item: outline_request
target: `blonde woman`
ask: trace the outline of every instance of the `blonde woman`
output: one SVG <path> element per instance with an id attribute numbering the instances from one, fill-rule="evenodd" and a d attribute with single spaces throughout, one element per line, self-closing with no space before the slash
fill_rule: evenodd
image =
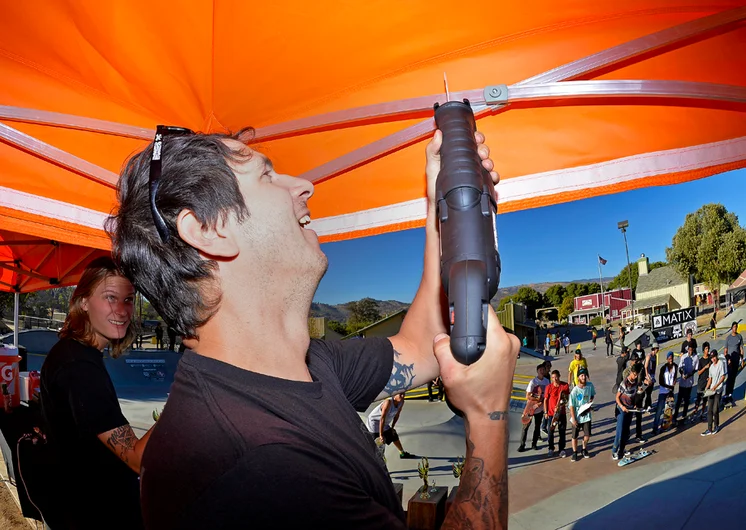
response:
<path id="1" fill-rule="evenodd" d="M 109 345 L 109 356 L 116 358 L 133 342 L 135 336 L 131 322 L 134 306 L 135 287 L 118 271 L 110 257 L 94 259 L 86 268 L 72 297 L 68 316 L 59 335 L 60 339 L 50 351 L 43 365 L 41 375 L 41 401 L 42 415 L 54 463 L 49 474 L 58 494 L 53 512 L 45 515 L 51 528 L 119 528 L 136 529 L 143 527 L 139 499 L 139 476 L 142 452 L 149 437 L 150 430 L 139 441 L 121 410 L 113 384 L 104 364 L 104 350 Z"/>

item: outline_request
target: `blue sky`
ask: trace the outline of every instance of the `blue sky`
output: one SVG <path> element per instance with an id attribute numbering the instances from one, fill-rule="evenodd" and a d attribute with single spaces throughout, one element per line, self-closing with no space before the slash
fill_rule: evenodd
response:
<path id="1" fill-rule="evenodd" d="M 644 253 L 653 261 L 665 260 L 665 249 L 688 213 L 693 212 L 705 203 L 718 202 L 738 216 L 742 226 L 746 225 L 746 195 L 743 190 L 746 170 L 738 170 L 674 186 L 654 187 L 536 209 L 497 215 L 498 235 L 502 266 L 501 286 L 512 286 L 528 283 L 598 278 L 597 253 L 609 261 L 603 270 L 604 277 L 616 275 L 626 263 L 623 237 L 617 227 L 617 222 L 626 219 L 630 222 L 627 234 L 631 262 Z M 417 229 L 354 240 L 325 244 L 321 246 L 329 259 L 329 270 L 319 286 L 314 301 L 332 304 L 342 303 L 368 296 L 377 299 L 411 302 L 421 277 L 424 245 L 424 229 Z"/>

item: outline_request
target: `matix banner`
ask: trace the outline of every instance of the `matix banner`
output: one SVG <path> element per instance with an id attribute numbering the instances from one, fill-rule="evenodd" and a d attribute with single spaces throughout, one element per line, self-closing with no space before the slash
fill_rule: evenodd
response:
<path id="1" fill-rule="evenodd" d="M 653 315 L 652 320 L 652 329 L 655 330 L 660 328 L 685 324 L 696 320 L 695 307 L 691 307 L 689 308 L 681 309 L 658 315 Z"/>

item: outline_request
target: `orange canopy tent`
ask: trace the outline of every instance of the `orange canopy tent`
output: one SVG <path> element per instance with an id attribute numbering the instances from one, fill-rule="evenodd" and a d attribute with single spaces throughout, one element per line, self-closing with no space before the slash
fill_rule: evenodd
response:
<path id="1" fill-rule="evenodd" d="M 16 270 L 4 269 L 0 289 L 20 291 L 55 285 L 44 277 L 69 282 L 92 249 L 108 250 L 109 243 L 101 225 L 115 205 L 116 177 L 126 157 L 151 141 L 156 124 L 178 125 L 201 131 L 236 130 L 249 124 L 257 128 L 256 147 L 272 157 L 277 170 L 316 182 L 316 194 L 309 205 L 322 243 L 424 225 L 424 141 L 432 135 L 432 103 L 445 101 L 442 72 L 448 73 L 452 99 L 470 99 L 503 181 L 498 185 L 499 211 L 507 212 L 648 186 L 682 182 L 746 166 L 746 10 L 743 0 L 631 0 L 620 2 L 528 0 L 491 9 L 489 5 L 465 7 L 441 0 L 347 2 L 343 0 L 252 2 L 236 0 L 196 0 L 179 2 L 50 0 L 42 4 L 4 3 L 0 32 L 0 240 L 41 238 L 40 248 L 23 247 L 28 255 L 2 256 Z M 65 250 L 58 262 L 46 255 L 52 242 Z M 59 262 L 54 272 L 38 269 Z"/>

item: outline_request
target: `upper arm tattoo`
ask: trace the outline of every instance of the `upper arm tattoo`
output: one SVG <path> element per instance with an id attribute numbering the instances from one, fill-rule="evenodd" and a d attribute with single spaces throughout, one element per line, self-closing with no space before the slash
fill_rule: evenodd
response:
<path id="1" fill-rule="evenodd" d="M 415 377 L 414 367 L 414 363 L 408 365 L 404 364 L 399 361 L 401 354 L 395 349 L 393 349 L 394 357 L 392 369 L 392 373 L 389 380 L 384 388 L 384 392 L 390 395 L 394 395 L 405 391 L 411 388 Z"/>
<path id="2" fill-rule="evenodd" d="M 107 441 L 107 445 L 123 462 L 128 463 L 129 453 L 134 449 L 138 439 L 135 435 L 130 425 L 126 424 L 111 431 L 111 432 Z"/>

